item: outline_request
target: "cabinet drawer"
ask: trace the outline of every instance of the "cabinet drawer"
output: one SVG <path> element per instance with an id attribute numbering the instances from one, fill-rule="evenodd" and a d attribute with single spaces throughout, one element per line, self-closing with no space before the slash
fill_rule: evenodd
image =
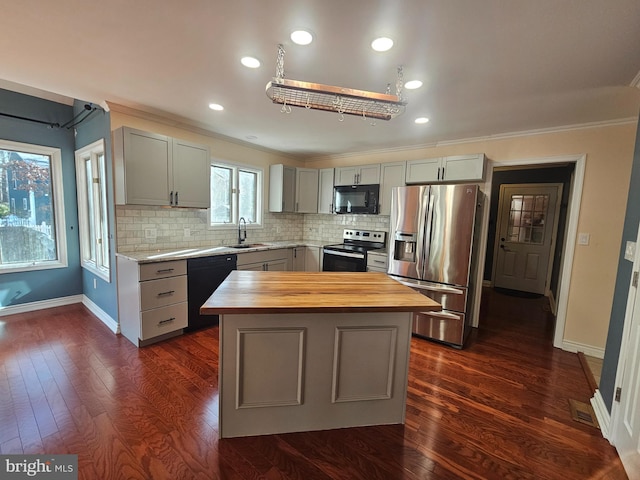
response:
<path id="1" fill-rule="evenodd" d="M 460 346 L 462 346 L 464 337 L 465 321 L 465 315 L 457 312 L 449 312 L 444 310 L 439 312 L 428 312 L 418 313 L 414 315 L 412 332 L 417 335 Z"/>
<path id="2" fill-rule="evenodd" d="M 142 264 L 140 266 L 140 281 L 143 281 L 180 275 L 186 275 L 186 260 L 178 260 L 176 261 L 159 262 Z"/>
<path id="3" fill-rule="evenodd" d="M 383 270 L 386 272 L 388 268 L 388 256 L 384 255 L 372 254 L 369 253 L 367 257 L 367 268 L 375 268 Z"/>
<path id="4" fill-rule="evenodd" d="M 141 310 L 143 311 L 168 305 L 187 301 L 187 275 L 181 275 L 181 276 L 165 278 L 156 280 L 152 280 L 140 283 L 140 292 Z"/>
<path id="5" fill-rule="evenodd" d="M 144 340 L 187 327 L 188 311 L 187 302 L 183 302 L 177 304 L 146 311 L 141 313 L 142 323 L 141 328 L 140 339 Z"/>

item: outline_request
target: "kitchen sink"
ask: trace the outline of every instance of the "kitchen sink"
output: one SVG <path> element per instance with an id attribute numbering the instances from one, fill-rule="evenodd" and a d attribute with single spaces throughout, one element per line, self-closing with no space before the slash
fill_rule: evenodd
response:
<path id="1" fill-rule="evenodd" d="M 252 244 L 237 244 L 224 246 L 227 248 L 242 249 L 251 248 L 255 248 L 268 246 L 267 244 L 259 243 L 256 243 Z"/>

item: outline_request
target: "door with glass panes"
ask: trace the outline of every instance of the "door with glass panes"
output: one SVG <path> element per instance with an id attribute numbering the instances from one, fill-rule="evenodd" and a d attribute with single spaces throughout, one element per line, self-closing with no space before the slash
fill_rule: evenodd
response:
<path id="1" fill-rule="evenodd" d="M 545 294 L 552 258 L 552 250 L 557 227 L 557 216 L 562 184 L 506 184 L 501 186 L 499 204 L 499 215 L 497 228 L 494 283 L 495 287 L 540 294 Z"/>

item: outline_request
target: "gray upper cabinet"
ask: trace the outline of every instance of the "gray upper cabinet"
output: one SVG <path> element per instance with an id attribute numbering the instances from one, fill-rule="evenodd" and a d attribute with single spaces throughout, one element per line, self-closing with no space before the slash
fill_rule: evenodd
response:
<path id="1" fill-rule="evenodd" d="M 295 168 L 280 164 L 269 166 L 269 211 L 280 213 L 284 212 L 299 213 L 317 213 L 318 209 L 318 169 L 314 168 Z"/>
<path id="2" fill-rule="evenodd" d="M 130 204 L 208 208 L 210 195 L 210 157 L 208 147 L 187 142 L 162 135 L 138 130 L 128 127 L 121 127 L 113 132 L 113 148 L 116 200 L 116 204 Z"/>
<path id="3" fill-rule="evenodd" d="M 455 182 L 462 181 L 483 181 L 485 158 L 484 154 L 472 154 L 470 155 L 464 155 L 441 157 L 407 161 L 406 174 L 406 184 L 421 183 Z"/>
<path id="4" fill-rule="evenodd" d="M 317 213 L 318 203 L 318 169 L 296 168 L 278 164 L 270 165 L 269 178 L 269 212 Z"/>
<path id="5" fill-rule="evenodd" d="M 391 205 L 391 196 L 393 187 L 404 186 L 405 184 L 406 170 L 406 162 L 393 162 L 389 163 L 384 163 L 380 165 L 380 171 L 379 214 L 384 215 L 390 215 Z"/>
<path id="6" fill-rule="evenodd" d="M 336 186 L 349 185 L 356 185 L 360 184 L 364 185 L 380 183 L 380 164 L 374 164 L 370 165 L 366 165 L 345 167 L 339 167 L 335 169 L 335 177 L 334 181 Z"/>
<path id="7" fill-rule="evenodd" d="M 318 209 L 318 202 L 319 174 L 317 169 L 303 168 L 296 168 L 296 213 L 317 213 Z"/>
<path id="8" fill-rule="evenodd" d="M 319 169 L 318 207 L 318 213 L 330 214 L 334 213 L 334 169 L 332 168 Z"/>
<path id="9" fill-rule="evenodd" d="M 296 168 L 278 164 L 270 165 L 269 174 L 269 212 L 294 212 L 296 199 L 295 194 Z"/>
<path id="10" fill-rule="evenodd" d="M 210 189 L 211 165 L 210 155 L 208 147 L 173 138 L 173 154 L 172 171 L 174 198 L 174 206 L 201 208 L 210 208 Z"/>

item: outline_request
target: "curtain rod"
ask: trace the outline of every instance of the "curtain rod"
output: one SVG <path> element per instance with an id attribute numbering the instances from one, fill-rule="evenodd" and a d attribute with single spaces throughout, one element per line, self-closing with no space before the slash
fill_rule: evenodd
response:
<path id="1" fill-rule="evenodd" d="M 78 125 L 84 121 L 96 111 L 98 107 L 92 104 L 85 104 L 83 110 L 81 111 L 70 120 L 61 125 L 55 121 L 55 123 L 32 118 L 0 112 L 0 116 L 41 124 L 46 125 L 50 128 L 65 128 L 69 129 Z M 85 116 L 77 120 L 84 112 Z"/>

